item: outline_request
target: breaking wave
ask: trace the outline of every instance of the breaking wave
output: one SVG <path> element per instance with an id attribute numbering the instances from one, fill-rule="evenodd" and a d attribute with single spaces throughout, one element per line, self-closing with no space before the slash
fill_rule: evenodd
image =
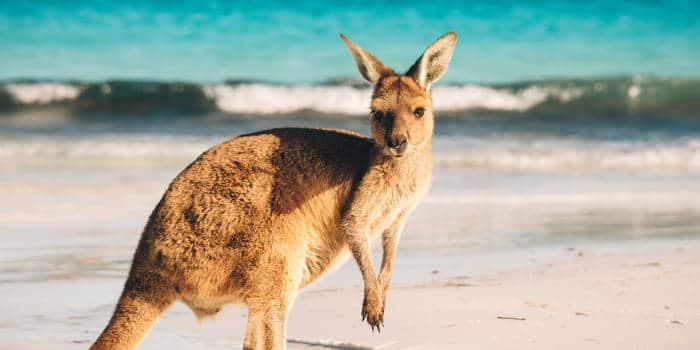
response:
<path id="1" fill-rule="evenodd" d="M 307 85 L 287 85 L 250 81 L 235 81 L 217 84 L 200 84 L 168 82 L 122 81 L 90 82 L 54 82 L 17 81 L 0 83 L 0 111 L 52 106 L 59 106 L 83 113 L 144 113 L 175 112 L 192 113 L 217 112 L 230 114 L 279 115 L 308 111 L 329 115 L 365 115 L 368 110 L 367 104 L 371 93 L 370 88 L 358 82 L 346 81 Z M 582 112 L 592 114 L 664 112 L 697 115 L 700 110 L 700 81 L 678 78 L 631 76 L 596 79 L 566 79 L 525 82 L 498 85 L 470 84 L 439 85 L 433 88 L 434 107 L 437 112 L 482 111 L 501 111 L 519 113 L 532 111 L 545 113 Z"/>

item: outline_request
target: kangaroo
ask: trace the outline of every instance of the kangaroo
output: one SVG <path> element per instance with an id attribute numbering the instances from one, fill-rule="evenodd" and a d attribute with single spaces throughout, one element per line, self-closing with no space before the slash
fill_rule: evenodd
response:
<path id="1" fill-rule="evenodd" d="M 126 283 L 111 320 L 91 348 L 95 350 L 134 349 L 160 315 L 175 301 L 181 301 L 190 307 L 198 318 L 215 315 L 226 303 L 237 303 L 247 305 L 248 317 L 243 349 L 285 349 L 287 316 L 297 293 L 351 254 L 359 267 L 365 285 L 361 315 L 373 329 L 380 330 L 398 242 L 406 217 L 428 191 L 431 179 L 431 143 L 434 124 L 430 87 L 447 69 L 457 38 L 456 33 L 450 31 L 432 43 L 404 75 L 396 73 L 371 54 L 340 34 L 352 54 L 362 77 L 373 85 L 370 119 L 372 138 L 341 130 L 291 128 L 273 129 L 235 137 L 207 150 L 174 179 L 150 216 L 137 247 Z M 370 241 L 382 234 L 383 259 L 377 276 L 370 256 Z"/>

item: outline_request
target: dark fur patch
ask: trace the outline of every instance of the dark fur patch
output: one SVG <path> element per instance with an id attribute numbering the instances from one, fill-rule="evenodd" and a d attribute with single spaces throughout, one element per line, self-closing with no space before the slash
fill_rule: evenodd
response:
<path id="1" fill-rule="evenodd" d="M 247 248 L 250 244 L 250 240 L 249 238 L 245 233 L 241 232 L 237 232 L 237 233 L 232 234 L 227 244 L 227 247 L 234 249 L 243 249 Z"/>

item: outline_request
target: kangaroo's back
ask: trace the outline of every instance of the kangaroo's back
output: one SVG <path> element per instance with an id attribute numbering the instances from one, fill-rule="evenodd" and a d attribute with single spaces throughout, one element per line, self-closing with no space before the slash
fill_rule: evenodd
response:
<path id="1" fill-rule="evenodd" d="M 182 193 L 205 194 L 224 198 L 235 203 L 240 213 L 248 217 L 260 217 L 265 219 L 285 215 L 301 209 L 324 192 L 339 188 L 348 189 L 361 177 L 368 167 L 373 149 L 373 141 L 364 136 L 347 131 L 339 130 L 295 128 L 280 128 L 239 136 L 212 147 L 186 168 L 173 182 L 165 196 L 178 196 Z"/>

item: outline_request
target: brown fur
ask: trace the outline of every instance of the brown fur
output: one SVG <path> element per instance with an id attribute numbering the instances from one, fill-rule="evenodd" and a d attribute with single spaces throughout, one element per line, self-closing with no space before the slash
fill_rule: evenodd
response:
<path id="1" fill-rule="evenodd" d="M 112 319 L 91 349 L 133 349 L 161 313 L 176 300 L 184 301 L 199 318 L 216 314 L 226 303 L 241 303 L 248 307 L 250 314 L 243 349 L 284 349 L 287 314 L 298 291 L 319 277 L 350 252 L 362 271 L 365 287 L 362 313 L 373 328 L 382 325 L 385 300 L 400 232 L 406 217 L 429 188 L 431 173 L 430 147 L 433 127 L 433 118 L 428 85 L 420 83 L 422 77 L 397 75 L 370 54 L 343 37 L 357 62 L 361 74 L 375 85 L 371 106 L 374 113 L 381 111 L 385 117 L 371 121 L 373 140 L 348 131 L 313 129 L 276 129 L 240 136 L 213 147 L 204 153 L 175 178 L 149 218 L 136 251 L 128 278 Z M 384 252 L 380 274 L 376 275 L 370 257 L 369 240 L 381 234 Z M 448 33 L 436 42 L 450 46 L 450 55 L 456 36 Z M 386 144 L 390 138 L 407 140 L 401 151 Z M 419 107 L 426 111 L 420 119 L 414 114 Z M 429 73 L 439 78 L 443 71 Z"/>

